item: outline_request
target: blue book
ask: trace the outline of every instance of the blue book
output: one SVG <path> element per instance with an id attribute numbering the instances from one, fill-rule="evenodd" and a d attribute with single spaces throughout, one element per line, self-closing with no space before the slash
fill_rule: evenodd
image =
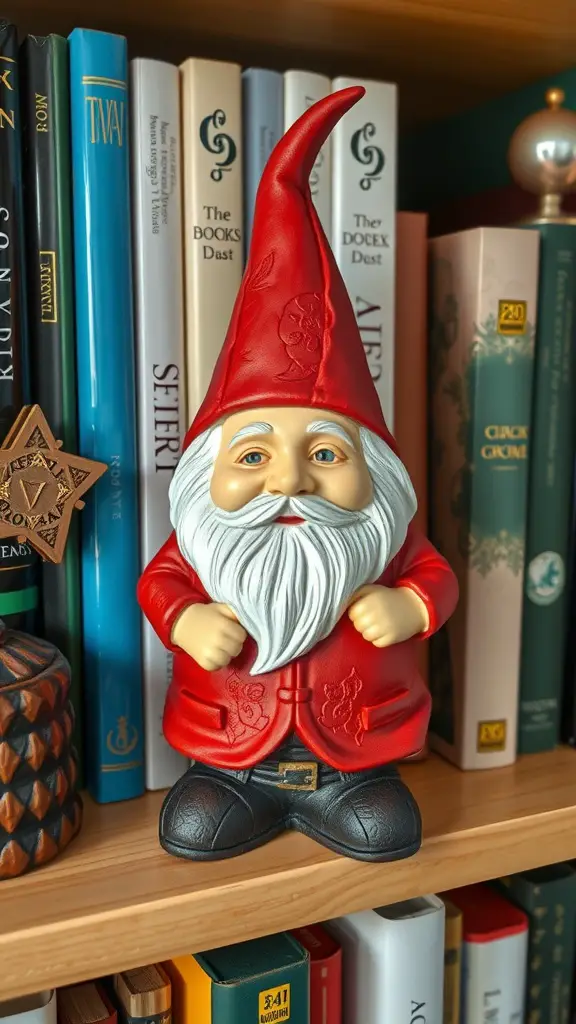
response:
<path id="1" fill-rule="evenodd" d="M 88 789 L 95 800 L 104 803 L 136 797 L 144 792 L 143 725 L 141 663 L 141 621 L 136 596 L 139 560 L 135 386 L 129 160 L 129 114 L 127 44 L 122 36 L 76 28 L 69 37 L 77 354 L 79 447 L 82 455 L 105 462 L 109 468 L 93 490 L 81 518 L 82 545 L 81 549 L 85 687 L 86 771 Z"/>
<path id="2" fill-rule="evenodd" d="M 268 158 L 284 131 L 284 79 L 280 72 L 257 68 L 249 68 L 242 72 L 242 105 L 244 166 L 243 170 L 244 190 L 244 253 L 246 259 L 249 248 L 256 194 L 261 176 Z"/>

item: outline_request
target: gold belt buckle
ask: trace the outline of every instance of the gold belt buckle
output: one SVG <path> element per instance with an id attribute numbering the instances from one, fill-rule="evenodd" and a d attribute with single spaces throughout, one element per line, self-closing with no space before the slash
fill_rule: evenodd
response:
<path id="1" fill-rule="evenodd" d="M 280 762 L 278 766 L 278 774 L 284 777 L 284 781 L 277 783 L 278 788 L 294 790 L 302 790 L 313 791 L 317 789 L 318 777 L 318 766 L 317 762 Z M 303 776 L 302 781 L 292 780 L 287 778 L 287 774 L 296 773 Z"/>

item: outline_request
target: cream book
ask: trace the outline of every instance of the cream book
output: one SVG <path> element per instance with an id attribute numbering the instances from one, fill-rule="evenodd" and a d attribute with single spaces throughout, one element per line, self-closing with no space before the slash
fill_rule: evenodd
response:
<path id="1" fill-rule="evenodd" d="M 531 406 L 538 290 L 539 232 L 517 228 L 479 228 L 432 239 L 429 243 L 431 322 L 429 373 L 431 397 L 431 540 L 448 561 L 459 581 L 460 598 L 452 618 L 430 641 L 430 684 L 433 700 L 429 737 L 431 746 L 463 769 L 493 768 L 513 763 L 516 753 Z"/>
<path id="2" fill-rule="evenodd" d="M 241 67 L 233 63 L 191 58 L 181 64 L 183 155 L 184 246 L 186 327 L 187 390 L 187 422 L 192 421 L 204 397 L 229 324 L 234 303 L 241 283 L 243 260 L 241 227 L 243 218 L 242 194 Z"/>
<path id="3" fill-rule="evenodd" d="M 396 207 L 397 90 L 394 83 L 340 77 L 332 81 L 333 92 L 358 84 L 365 87 L 365 95 L 337 123 L 332 133 L 332 249 L 352 302 L 370 370 L 388 426 L 394 431 L 394 375 Z"/>
<path id="4" fill-rule="evenodd" d="M 331 79 L 321 74 L 305 70 L 291 69 L 284 72 L 284 132 L 311 106 L 332 92 Z M 332 197 L 332 143 L 330 135 L 315 160 L 309 180 L 311 195 L 323 229 L 329 241 L 331 240 Z"/>

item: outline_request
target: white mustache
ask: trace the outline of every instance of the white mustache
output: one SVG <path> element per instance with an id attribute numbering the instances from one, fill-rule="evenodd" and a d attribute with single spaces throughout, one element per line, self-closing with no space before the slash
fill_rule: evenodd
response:
<path id="1" fill-rule="evenodd" d="M 349 510 L 340 507 L 320 497 L 311 497 L 299 498 L 262 494 L 253 499 L 240 509 L 230 512 L 214 506 L 212 513 L 215 520 L 222 524 L 249 529 L 268 524 L 283 515 L 292 515 L 314 524 L 322 524 L 334 527 L 345 527 L 367 518 L 363 511 Z"/>

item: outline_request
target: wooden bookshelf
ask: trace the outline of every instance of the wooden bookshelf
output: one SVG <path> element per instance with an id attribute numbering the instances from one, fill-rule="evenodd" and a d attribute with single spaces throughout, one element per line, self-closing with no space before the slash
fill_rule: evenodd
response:
<path id="1" fill-rule="evenodd" d="M 98 807 L 87 801 L 84 829 L 74 844 L 56 862 L 21 878 L 0 883 L 0 990 L 4 999 L 176 955 L 225 944 L 384 903 L 576 857 L 576 751 L 563 748 L 552 753 L 521 758 L 513 768 L 464 773 L 435 757 L 402 770 L 423 811 L 425 841 L 416 857 L 387 865 L 367 865 L 331 854 L 304 837 L 292 832 L 245 856 L 206 865 L 180 861 L 164 853 L 157 843 L 157 817 L 163 794 L 150 794 L 132 802 Z"/>
<path id="2" fill-rule="evenodd" d="M 222 57 L 282 69 L 291 66 L 309 67 L 326 73 L 372 76 L 399 82 L 401 99 L 400 112 L 404 121 L 437 116 L 464 108 L 545 75 L 555 73 L 576 63 L 576 23 L 573 0 L 546 3 L 538 0 L 305 0 L 164 0 L 160 5 L 152 0 L 104 0 L 84 4 L 77 0 L 4 0 L 3 13 L 35 33 L 57 31 L 67 34 L 76 24 L 126 33 L 135 55 L 169 57 L 178 60 L 190 55 Z"/>

